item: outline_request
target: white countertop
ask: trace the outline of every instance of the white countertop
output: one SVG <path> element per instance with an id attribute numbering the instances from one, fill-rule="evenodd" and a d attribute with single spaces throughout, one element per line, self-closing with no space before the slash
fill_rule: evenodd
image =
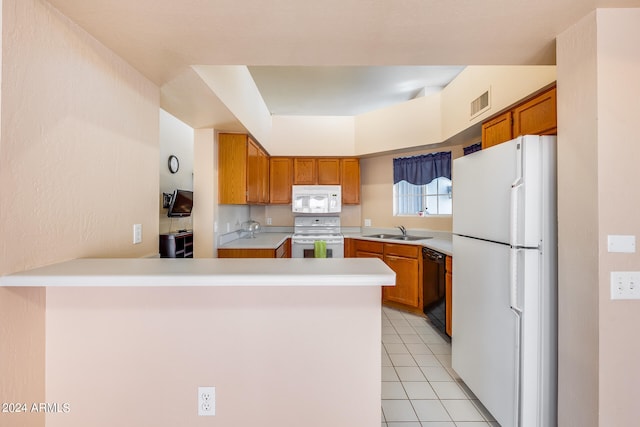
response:
<path id="1" fill-rule="evenodd" d="M 239 238 L 223 245 L 220 245 L 219 248 L 226 249 L 277 249 L 287 238 L 291 236 L 291 233 L 275 232 L 261 232 L 255 234 L 255 238 Z"/>
<path id="2" fill-rule="evenodd" d="M 421 240 L 407 241 L 388 239 L 371 238 L 365 236 L 378 233 L 374 230 L 366 230 L 363 232 L 353 232 L 343 233 L 345 238 L 353 238 L 391 243 L 420 245 L 451 256 L 452 254 L 452 245 L 451 234 L 447 232 L 436 232 L 420 231 L 418 235 L 432 236 L 432 238 Z M 228 249 L 275 249 L 281 245 L 293 233 L 277 232 L 262 232 L 256 234 L 256 238 L 240 238 L 219 246 L 219 248 Z M 385 230 L 384 233 L 393 234 L 399 234 L 398 232 Z M 411 230 L 411 234 L 417 234 L 415 230 Z"/>
<path id="3" fill-rule="evenodd" d="M 387 286 L 395 284 L 395 273 L 379 259 L 370 258 L 314 259 L 295 258 L 263 259 L 251 259 L 249 268 L 246 259 L 191 259 L 137 258 L 135 259 L 78 259 L 0 277 L 0 286 L 214 286 Z"/>

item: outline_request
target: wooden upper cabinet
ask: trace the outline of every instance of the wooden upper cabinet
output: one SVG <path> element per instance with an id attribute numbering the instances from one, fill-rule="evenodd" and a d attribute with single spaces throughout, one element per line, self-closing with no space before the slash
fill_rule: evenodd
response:
<path id="1" fill-rule="evenodd" d="M 247 160 L 248 167 L 247 172 L 247 203 L 254 204 L 263 204 L 269 202 L 269 186 L 268 182 L 269 172 L 269 163 L 267 153 L 255 142 L 250 138 L 248 139 Z"/>
<path id="2" fill-rule="evenodd" d="M 322 185 L 337 185 L 341 184 L 341 167 L 339 158 L 320 158 L 316 160 L 317 164 L 317 184 Z"/>
<path id="3" fill-rule="evenodd" d="M 293 163 L 293 184 L 298 185 L 313 185 L 317 183 L 316 163 L 316 159 L 312 158 L 294 158 Z"/>
<path id="4" fill-rule="evenodd" d="M 513 139 L 512 122 L 512 111 L 508 111 L 482 124 L 482 148 L 485 149 L 490 147 Z"/>
<path id="5" fill-rule="evenodd" d="M 258 144 L 245 134 L 222 134 L 218 134 L 218 164 L 219 204 L 254 204 L 267 203 L 269 194 L 268 180 L 269 178 L 268 155 Z"/>
<path id="6" fill-rule="evenodd" d="M 557 134 L 557 116 L 556 87 L 553 88 L 539 95 L 517 107 L 513 111 L 513 131 L 514 137 L 522 135 L 553 135 Z"/>
<path id="7" fill-rule="evenodd" d="M 291 204 L 293 168 L 293 162 L 292 158 L 284 157 L 270 157 L 269 180 L 270 191 L 269 200 L 271 204 Z"/>
<path id="8" fill-rule="evenodd" d="M 484 122 L 482 126 L 482 148 L 485 149 L 497 144 L 508 141 L 522 135 L 557 135 L 557 116 L 556 87 L 554 86 L 529 98 L 507 111 Z"/>
<path id="9" fill-rule="evenodd" d="M 261 171 L 260 160 L 260 151 L 257 145 L 250 139 L 248 140 L 247 157 L 247 203 L 260 203 L 261 195 L 260 175 Z"/>
<path id="10" fill-rule="evenodd" d="M 247 135 L 241 134 L 224 134 L 220 133 L 218 137 L 218 169 L 219 191 L 219 204 L 247 204 L 247 184 L 248 154 Z"/>
<path id="11" fill-rule="evenodd" d="M 342 196 L 342 204 L 360 204 L 360 170 L 359 159 L 355 158 L 343 158 L 341 161 L 341 174 Z"/>
<path id="12" fill-rule="evenodd" d="M 260 199 L 260 203 L 267 204 L 270 200 L 270 187 L 269 183 L 270 171 L 270 164 L 269 160 L 270 156 L 263 150 L 261 148 L 260 153 L 260 191 L 261 195 Z"/>
<path id="13" fill-rule="evenodd" d="M 269 167 L 269 181 L 270 185 L 269 204 L 291 204 L 291 185 L 342 185 L 342 204 L 360 204 L 360 170 L 359 159 L 355 158 L 331 157 L 326 158 L 314 157 L 271 157 Z"/>

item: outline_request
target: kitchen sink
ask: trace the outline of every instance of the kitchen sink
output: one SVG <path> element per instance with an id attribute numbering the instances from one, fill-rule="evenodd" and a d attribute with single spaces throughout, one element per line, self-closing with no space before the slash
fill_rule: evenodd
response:
<path id="1" fill-rule="evenodd" d="M 393 239 L 400 238 L 404 237 L 402 235 L 390 234 L 376 234 L 372 235 L 363 236 L 365 237 L 385 239 Z"/>
<path id="2" fill-rule="evenodd" d="M 386 234 L 380 233 L 382 234 L 378 234 L 363 236 L 365 237 L 385 239 L 401 240 L 410 241 L 418 240 L 431 239 L 432 237 L 409 235 Z"/>
<path id="3" fill-rule="evenodd" d="M 430 239 L 434 237 L 419 236 L 407 235 L 401 235 L 392 237 L 391 238 L 395 240 L 403 240 L 408 241 L 421 240 Z"/>

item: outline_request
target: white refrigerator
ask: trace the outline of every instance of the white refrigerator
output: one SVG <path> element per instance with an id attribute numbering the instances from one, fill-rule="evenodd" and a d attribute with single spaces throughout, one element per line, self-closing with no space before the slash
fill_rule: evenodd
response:
<path id="1" fill-rule="evenodd" d="M 556 139 L 551 136 L 523 136 L 511 141 L 453 160 L 453 273 L 452 296 L 452 367 L 499 423 L 503 427 L 554 427 L 557 423 L 557 272 Z"/>

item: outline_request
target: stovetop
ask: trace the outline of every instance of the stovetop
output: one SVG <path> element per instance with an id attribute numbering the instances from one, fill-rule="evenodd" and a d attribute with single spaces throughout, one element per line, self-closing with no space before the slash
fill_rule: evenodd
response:
<path id="1" fill-rule="evenodd" d="M 314 238 L 318 239 L 323 238 L 342 238 L 342 235 L 340 225 L 340 218 L 336 216 L 323 216 L 319 217 L 315 216 L 297 216 L 294 221 L 294 238 Z"/>

